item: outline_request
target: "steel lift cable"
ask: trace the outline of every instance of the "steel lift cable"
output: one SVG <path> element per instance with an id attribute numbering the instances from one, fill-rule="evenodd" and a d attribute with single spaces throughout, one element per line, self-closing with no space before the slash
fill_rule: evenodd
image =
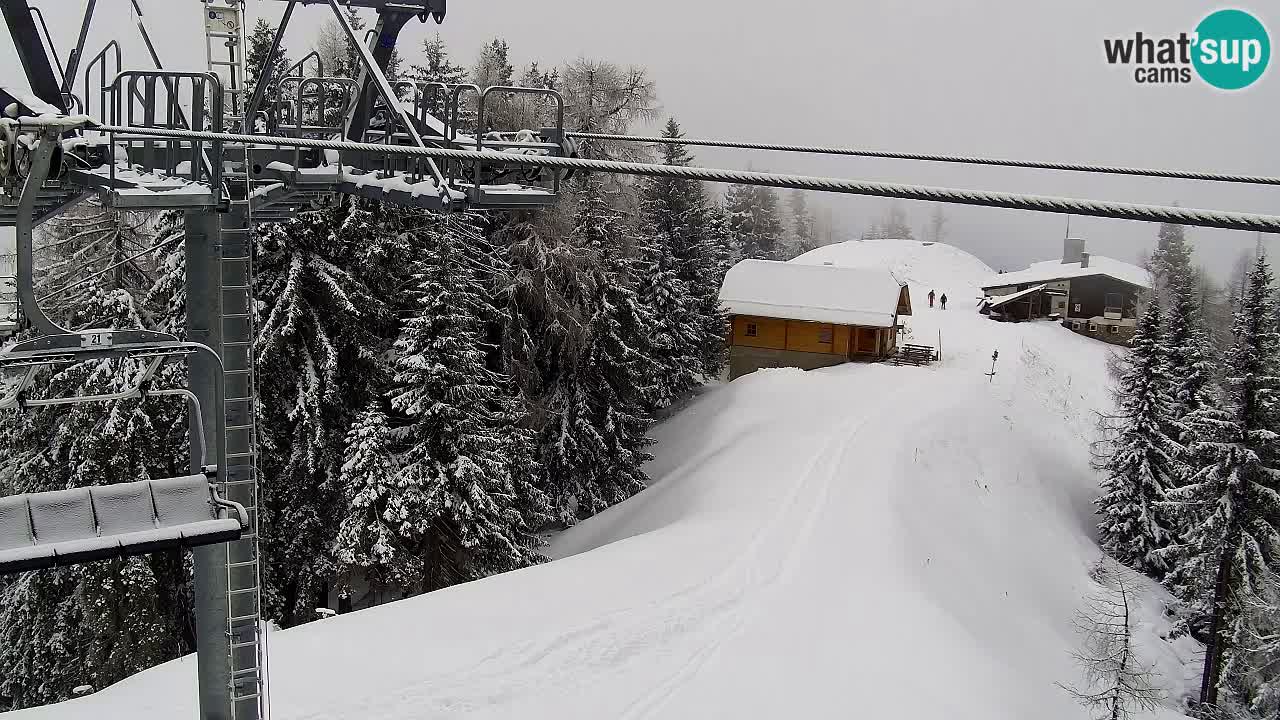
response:
<path id="1" fill-rule="evenodd" d="M 502 163 L 554 169 L 596 171 L 638 176 L 663 177 L 894 198 L 1153 222 L 1165 222 L 1202 227 L 1275 233 L 1280 231 L 1280 216 L 1273 215 L 989 191 L 863 181 L 836 178 L 638 163 L 527 155 L 492 151 L 477 151 L 223 133 L 110 125 L 91 125 L 93 129 L 105 132 L 230 142 L 269 146 L 360 151 L 374 154 L 444 158 L 466 161 Z M 41 121 L 34 119 L 23 123 L 39 125 Z"/>
<path id="2" fill-rule="evenodd" d="M 679 145 L 818 154 L 978 165 L 1162 178 L 1275 186 L 1280 186 L 1280 177 L 1214 173 L 1103 165 L 1065 163 L 968 156 L 899 152 L 859 148 L 763 143 L 725 140 L 679 138 L 574 132 L 566 132 L 567 136 L 574 138 L 658 144 Z"/>

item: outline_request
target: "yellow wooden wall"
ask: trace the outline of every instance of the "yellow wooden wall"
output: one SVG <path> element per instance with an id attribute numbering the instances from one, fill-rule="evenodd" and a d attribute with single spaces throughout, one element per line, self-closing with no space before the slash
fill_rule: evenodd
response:
<path id="1" fill-rule="evenodd" d="M 733 326 L 732 345 L 774 349 L 785 349 L 787 328 L 787 321 L 781 319 L 745 316 L 733 316 Z M 755 336 L 748 336 L 748 325 L 755 325 L 756 332 Z"/>
<path id="2" fill-rule="evenodd" d="M 850 347 L 851 329 L 847 326 L 810 322 L 749 316 L 734 316 L 732 331 L 732 344 L 739 346 L 810 352 L 848 356 Z M 747 334 L 750 325 L 755 325 L 755 336 Z"/>
<path id="3" fill-rule="evenodd" d="M 834 335 L 832 326 L 828 324 L 794 321 L 788 321 L 787 330 L 786 349 L 791 351 L 824 353 L 829 354 L 833 353 Z"/>
<path id="4" fill-rule="evenodd" d="M 750 316 L 733 316 L 731 345 L 739 346 L 829 354 L 851 357 L 855 355 L 889 355 L 897 344 L 895 330 L 891 328 L 868 328 Z M 755 326 L 755 335 L 747 335 L 750 324 Z"/>

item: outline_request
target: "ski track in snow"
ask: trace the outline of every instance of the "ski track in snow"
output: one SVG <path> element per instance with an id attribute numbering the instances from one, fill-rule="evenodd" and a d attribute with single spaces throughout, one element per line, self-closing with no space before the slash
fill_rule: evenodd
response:
<path id="1" fill-rule="evenodd" d="M 595 671 L 617 667 L 643 653 L 663 653 L 679 637 L 682 645 L 693 645 L 686 658 L 674 660 L 676 669 L 616 715 L 625 720 L 639 720 L 652 716 L 729 639 L 746 625 L 753 607 L 768 601 L 767 589 L 786 580 L 794 558 L 816 526 L 835 477 L 845 466 L 843 460 L 853 446 L 851 442 L 871 416 L 863 416 L 831 431 L 807 465 L 796 477 L 779 508 L 730 563 L 709 579 L 634 608 L 628 608 L 549 637 L 491 655 L 475 665 L 442 673 L 430 680 L 452 677 L 466 680 L 441 687 L 428 680 L 420 685 L 429 695 L 409 694 L 395 706 L 378 709 L 395 714 L 401 709 L 430 707 L 441 713 L 469 711 L 509 704 L 526 690 L 542 690 L 551 682 L 564 689 L 563 668 Z M 479 687 L 487 689 L 479 697 L 466 691 Z M 780 557 L 767 557 L 781 546 Z M 881 403 L 878 409 L 887 409 L 890 403 Z"/>

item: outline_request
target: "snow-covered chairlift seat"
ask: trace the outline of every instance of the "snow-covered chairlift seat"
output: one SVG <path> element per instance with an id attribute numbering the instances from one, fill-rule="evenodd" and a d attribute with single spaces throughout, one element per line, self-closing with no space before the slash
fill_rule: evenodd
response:
<path id="1" fill-rule="evenodd" d="M 244 506 L 220 498 L 204 474 L 11 496 L 0 498 L 0 574 L 149 553 L 176 547 L 192 547 L 237 540 L 249 522 Z"/>

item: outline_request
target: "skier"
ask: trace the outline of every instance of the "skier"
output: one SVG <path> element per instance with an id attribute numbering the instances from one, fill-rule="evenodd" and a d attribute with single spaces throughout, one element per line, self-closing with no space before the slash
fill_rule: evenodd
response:
<path id="1" fill-rule="evenodd" d="M 941 309 L 945 310 L 947 301 L 947 297 L 944 292 L 940 297 Z"/>
<path id="2" fill-rule="evenodd" d="M 934 307 L 935 293 L 932 289 L 928 294 L 929 307 L 932 308 Z"/>

